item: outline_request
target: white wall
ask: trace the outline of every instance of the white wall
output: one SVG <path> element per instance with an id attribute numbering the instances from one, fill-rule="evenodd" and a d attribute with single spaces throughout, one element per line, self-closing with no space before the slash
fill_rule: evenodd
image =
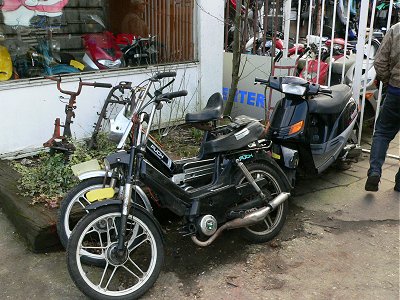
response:
<path id="1" fill-rule="evenodd" d="M 0 90 L 0 99 L 2 103 L 0 123 L 0 157 L 6 157 L 17 152 L 30 152 L 42 147 L 43 142 L 47 141 L 52 136 L 55 118 L 60 117 L 63 124 L 65 117 L 64 109 L 65 105 L 59 98 L 62 94 L 56 89 L 56 83 L 49 80 L 35 80 L 34 82 L 9 89 Z M 77 99 L 76 117 L 71 127 L 74 138 L 80 138 L 90 136 L 95 122 L 110 89 L 96 88 L 84 86 L 81 94 Z M 168 120 L 171 110 L 173 118 L 182 118 L 184 106 L 189 111 L 195 110 L 199 107 L 198 98 L 198 64 L 192 64 L 188 65 L 170 66 L 164 69 L 177 71 L 177 78 L 171 90 L 185 89 L 189 92 L 188 96 L 180 99 L 164 108 L 163 111 L 164 119 Z M 93 81 L 110 83 L 115 85 L 122 81 L 130 81 L 137 84 L 149 77 L 157 68 L 144 70 L 132 70 L 128 72 L 118 72 L 118 75 L 109 76 L 115 72 L 103 74 L 103 78 L 91 75 L 82 76 L 83 81 Z M 78 77 L 65 78 L 62 84 L 62 88 L 68 90 L 76 90 L 78 82 Z M 157 70 L 161 71 L 165 68 Z"/>
<path id="2" fill-rule="evenodd" d="M 197 11 L 197 23 L 199 24 L 198 39 L 198 46 L 200 65 L 200 78 L 201 100 L 205 104 L 208 99 L 213 93 L 222 91 L 223 65 L 224 24 L 224 0 L 196 0 L 195 3 Z"/>
<path id="3" fill-rule="evenodd" d="M 163 110 L 163 121 L 167 121 L 171 115 L 175 119 L 181 119 L 185 111 L 194 111 L 205 106 L 206 102 L 211 94 L 222 91 L 223 57 L 223 38 L 224 0 L 196 0 L 195 5 L 195 29 L 197 40 L 197 50 L 200 63 L 153 68 L 95 74 L 85 74 L 81 76 L 83 81 L 94 81 L 110 83 L 114 85 L 123 80 L 137 84 L 158 70 L 175 70 L 179 73 L 172 90 L 187 89 L 189 93 L 187 97 L 171 104 Z M 42 148 L 42 144 L 52 136 L 55 118 L 60 117 L 63 124 L 65 117 L 64 109 L 65 104 L 59 101 L 60 92 L 56 89 L 56 84 L 48 80 L 12 81 L 0 84 L 1 117 L 0 122 L 0 158 L 33 151 Z M 97 112 L 99 112 L 108 93 L 108 89 L 85 87 L 77 100 L 76 117 L 71 127 L 74 137 L 79 138 L 90 136 L 93 125 L 97 119 Z M 72 90 L 77 86 L 78 76 L 73 76 L 64 79 L 63 88 Z"/>

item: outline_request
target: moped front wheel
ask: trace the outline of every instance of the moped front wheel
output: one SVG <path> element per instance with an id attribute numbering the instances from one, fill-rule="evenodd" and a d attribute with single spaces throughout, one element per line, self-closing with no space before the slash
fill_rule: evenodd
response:
<path id="1" fill-rule="evenodd" d="M 103 188 L 104 177 L 94 177 L 82 181 L 69 191 L 60 204 L 57 220 L 57 231 L 62 245 L 65 249 L 67 247 L 68 241 L 73 229 L 81 218 L 89 212 L 84 208 L 92 203 L 86 198 L 86 194 L 93 190 Z M 91 255 L 87 254 L 87 262 L 93 264 L 102 264 L 103 260 L 96 255 Z M 145 207 L 144 202 L 138 194 L 133 193 L 133 197 L 132 201 L 140 206 Z M 109 187 L 110 180 L 109 177 L 106 181 L 106 187 Z M 115 188 L 115 193 L 118 194 L 118 188 Z"/>
<path id="2" fill-rule="evenodd" d="M 154 283 L 159 275 L 164 258 L 164 249 L 161 234 L 155 223 L 149 216 L 137 209 L 128 216 L 127 227 L 127 245 L 122 253 L 117 253 L 117 247 L 121 216 L 120 206 L 113 205 L 97 209 L 81 219 L 72 232 L 67 249 L 67 260 L 69 273 L 76 286 L 87 296 L 93 299 L 136 299 L 145 293 Z M 95 266 L 86 264 L 84 260 L 87 252 L 102 256 L 105 262 L 104 266 Z"/>

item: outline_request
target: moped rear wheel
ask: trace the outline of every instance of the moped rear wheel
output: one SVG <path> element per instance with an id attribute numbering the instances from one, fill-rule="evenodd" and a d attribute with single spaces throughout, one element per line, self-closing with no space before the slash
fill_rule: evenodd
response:
<path id="1" fill-rule="evenodd" d="M 75 227 L 70 238 L 67 250 L 67 260 L 69 273 L 76 286 L 86 295 L 93 299 L 136 299 L 145 293 L 154 283 L 159 275 L 164 258 L 164 249 L 161 234 L 153 220 L 147 215 L 137 209 L 128 216 L 127 229 L 127 247 L 122 255 L 117 255 L 115 251 L 117 247 L 119 226 L 121 218 L 120 206 L 113 205 L 97 209 L 84 217 Z M 103 266 L 88 265 L 83 261 L 88 252 L 102 256 L 105 262 Z"/>
<path id="2" fill-rule="evenodd" d="M 288 201 L 286 201 L 269 214 L 266 217 L 263 221 L 257 224 L 241 229 L 242 236 L 247 240 L 257 243 L 261 243 L 269 241 L 275 237 L 282 229 L 286 220 L 288 209 Z M 250 173 L 255 179 L 263 177 L 267 180 L 267 184 L 261 188 L 262 190 L 269 200 L 271 200 L 282 192 L 289 192 L 290 189 L 280 177 L 274 169 L 267 165 L 259 163 L 253 163 L 246 166 Z M 235 177 L 236 184 L 241 184 L 247 181 L 247 180 L 241 172 L 238 172 Z M 243 200 L 248 202 L 258 196 L 255 190 L 254 194 Z"/>

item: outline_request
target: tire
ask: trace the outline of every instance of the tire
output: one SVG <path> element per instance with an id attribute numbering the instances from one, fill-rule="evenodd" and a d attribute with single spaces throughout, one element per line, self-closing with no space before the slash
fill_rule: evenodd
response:
<path id="1" fill-rule="evenodd" d="M 68 240 L 74 227 L 77 223 L 87 212 L 83 207 L 91 203 L 85 199 L 85 194 L 90 191 L 95 189 L 102 188 L 104 179 L 104 177 L 96 177 L 94 178 L 90 178 L 82 181 L 76 186 L 71 190 L 68 193 L 62 201 L 60 207 L 58 214 L 57 221 L 57 231 L 61 242 L 64 248 L 67 248 Z M 137 204 L 145 208 L 144 202 L 137 193 Z M 110 179 L 108 179 L 105 186 L 109 186 Z"/>
<path id="2" fill-rule="evenodd" d="M 145 213 L 137 209 L 128 216 L 128 244 L 127 255 L 123 260 L 117 261 L 112 255 L 110 250 L 116 247 L 118 224 L 121 215 L 120 206 L 114 205 L 99 208 L 82 218 L 73 230 L 67 249 L 67 261 L 69 274 L 76 285 L 85 295 L 93 299 L 107 300 L 114 299 L 136 299 L 145 293 L 152 286 L 159 276 L 164 259 L 164 249 L 161 234 L 153 220 Z M 79 253 L 83 247 L 88 251 L 101 251 L 106 263 L 104 267 L 96 267 L 86 264 L 82 259 L 86 256 Z M 129 234 L 136 234 L 134 240 Z M 141 279 L 134 277 L 133 273 Z M 92 247 L 100 247 L 95 249 Z"/>
<path id="3" fill-rule="evenodd" d="M 263 222 L 244 228 L 240 230 L 242 237 L 249 241 L 256 243 L 262 243 L 272 240 L 281 230 L 286 220 L 288 209 L 288 201 L 286 201 L 267 215 Z M 277 195 L 282 192 L 289 192 L 290 188 L 274 169 L 268 165 L 260 163 L 251 163 L 246 166 L 250 173 L 255 179 L 259 176 L 264 176 L 268 181 L 267 185 L 262 188 L 263 193 L 265 194 L 270 201 Z M 240 170 L 235 176 L 234 181 L 237 185 L 247 181 L 242 172 Z M 258 195 L 254 190 L 254 195 L 244 199 L 248 201 Z"/>

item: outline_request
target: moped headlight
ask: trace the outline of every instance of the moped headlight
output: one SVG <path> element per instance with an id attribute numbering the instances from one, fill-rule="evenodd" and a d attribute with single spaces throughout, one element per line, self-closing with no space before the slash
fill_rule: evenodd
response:
<path id="1" fill-rule="evenodd" d="M 104 159 L 103 162 L 105 167 L 105 171 L 107 172 L 111 170 L 111 167 L 109 161 L 106 159 Z"/>
<path id="2" fill-rule="evenodd" d="M 306 91 L 306 87 L 305 86 L 289 84 L 282 84 L 282 88 L 281 89 L 283 93 L 288 94 L 303 96 L 304 95 Z"/>

